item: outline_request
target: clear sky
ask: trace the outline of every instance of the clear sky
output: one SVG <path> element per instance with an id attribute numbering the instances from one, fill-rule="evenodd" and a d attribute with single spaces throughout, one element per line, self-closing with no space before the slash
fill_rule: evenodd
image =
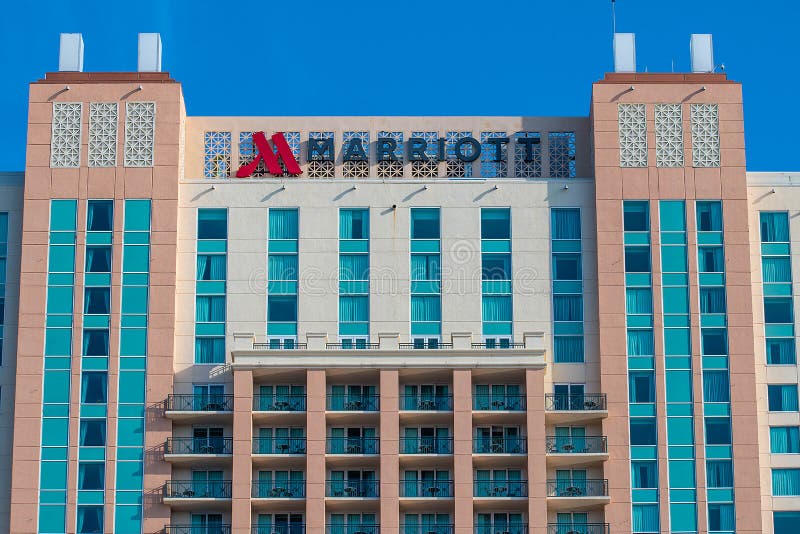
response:
<path id="1" fill-rule="evenodd" d="M 182 83 L 189 115 L 587 115 L 591 84 L 612 68 L 610 0 L 256 0 L 245 2 L 230 0 L 5 0 L 0 26 L 0 103 L 4 120 L 0 135 L 3 158 L 0 170 L 23 170 L 28 83 L 57 68 L 59 32 L 82 32 L 84 37 L 86 71 L 135 71 L 138 32 L 161 32 L 163 45 L 163 67 Z M 729 77 L 743 83 L 749 171 L 800 171 L 800 43 L 796 37 L 800 23 L 800 0 L 617 0 L 617 31 L 636 33 L 639 71 L 688 71 L 690 33 L 713 33 L 716 63 L 724 63 Z"/>

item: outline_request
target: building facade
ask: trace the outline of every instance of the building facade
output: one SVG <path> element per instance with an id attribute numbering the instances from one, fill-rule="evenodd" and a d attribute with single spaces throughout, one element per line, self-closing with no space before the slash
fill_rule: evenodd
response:
<path id="1" fill-rule="evenodd" d="M 800 175 L 746 173 L 741 86 L 721 74 L 608 74 L 594 85 L 587 117 L 193 117 L 186 114 L 181 85 L 160 69 L 160 57 L 135 73 L 86 73 L 66 67 L 30 85 L 27 163 L 23 174 L 0 175 L 0 311 L 3 357 L 0 373 L 0 410 L 6 445 L 0 468 L 0 528 L 16 534 L 105 533 L 231 534 L 459 534 L 774 533 L 800 532 L 800 418 L 793 278 Z"/>

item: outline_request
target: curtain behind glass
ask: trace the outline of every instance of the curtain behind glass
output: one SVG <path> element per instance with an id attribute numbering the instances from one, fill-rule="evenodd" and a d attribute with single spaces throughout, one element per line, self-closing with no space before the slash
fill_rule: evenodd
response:
<path id="1" fill-rule="evenodd" d="M 347 296 L 341 295 L 339 301 L 339 318 L 340 322 L 367 322 L 369 319 L 369 300 L 367 296 Z"/>
<path id="2" fill-rule="evenodd" d="M 268 257 L 268 279 L 273 281 L 286 280 L 298 280 L 298 262 L 297 255 L 279 254 L 270 254 Z"/>
<path id="3" fill-rule="evenodd" d="M 762 212 L 760 215 L 761 238 L 762 242 L 789 242 L 788 214 L 785 212 Z"/>
<path id="4" fill-rule="evenodd" d="M 440 280 L 440 258 L 438 254 L 411 254 L 411 280 Z"/>
<path id="5" fill-rule="evenodd" d="M 763 278 L 763 282 L 767 283 L 772 282 L 791 282 L 791 263 L 789 257 L 763 257 L 762 260 Z"/>
<path id="6" fill-rule="evenodd" d="M 773 495 L 780 496 L 795 496 L 800 495 L 800 469 L 772 469 L 772 477 Z"/>
<path id="7" fill-rule="evenodd" d="M 225 322 L 225 296 L 198 296 L 196 299 L 196 322 Z"/>
<path id="8" fill-rule="evenodd" d="M 733 487 L 733 477 L 732 466 L 730 460 L 709 460 L 707 463 L 707 484 L 709 488 L 726 488 Z"/>
<path id="9" fill-rule="evenodd" d="M 340 254 L 340 265 L 339 280 L 369 280 L 369 256 L 365 254 Z"/>
<path id="10" fill-rule="evenodd" d="M 217 363 L 223 363 L 225 358 L 224 351 L 224 338 L 196 338 L 195 345 L 195 362 L 200 364 Z"/>
<path id="11" fill-rule="evenodd" d="M 440 296 L 412 296 L 411 301 L 411 320 L 415 322 L 437 322 L 441 320 Z"/>
<path id="12" fill-rule="evenodd" d="M 555 321 L 578 321 L 582 320 L 582 295 L 554 295 L 553 300 L 553 312 Z"/>
<path id="13" fill-rule="evenodd" d="M 767 364 L 794 364 L 796 361 L 795 346 L 795 342 L 793 338 L 774 338 L 766 340 Z"/>
<path id="14" fill-rule="evenodd" d="M 495 296 L 485 295 L 482 300 L 482 320 L 486 322 L 510 322 L 512 319 L 512 298 L 509 296 Z"/>
<path id="15" fill-rule="evenodd" d="M 225 280 L 226 276 L 226 255 L 197 255 L 197 280 Z"/>
<path id="16" fill-rule="evenodd" d="M 632 288 L 626 290 L 626 313 L 631 314 L 652 314 L 652 291 L 648 288 Z"/>
<path id="17" fill-rule="evenodd" d="M 0 242 L 6 242 L 8 238 L 8 216 L 5 212 L 0 215 Z"/>
<path id="18" fill-rule="evenodd" d="M 658 532 L 659 528 L 658 505 L 652 504 L 643 505 L 641 504 L 635 504 L 632 506 L 633 520 L 633 532 Z"/>
<path id="19" fill-rule="evenodd" d="M 725 313 L 726 309 L 725 287 L 701 287 L 699 295 L 700 303 L 701 313 Z"/>
<path id="20" fill-rule="evenodd" d="M 582 336 L 554 336 L 554 361 L 561 363 L 580 362 L 584 361 L 584 341 Z"/>
<path id="21" fill-rule="evenodd" d="M 552 219 L 552 239 L 580 239 L 580 233 L 581 229 L 580 220 L 580 213 L 578 209 L 551 209 Z"/>
<path id="22" fill-rule="evenodd" d="M 297 210 L 291 209 L 269 209 L 269 239 L 298 239 L 298 217 Z"/>
<path id="23" fill-rule="evenodd" d="M 628 355 L 654 355 L 653 334 L 651 330 L 628 330 L 627 334 L 628 348 Z"/>
<path id="24" fill-rule="evenodd" d="M 703 371 L 703 380 L 704 402 L 730 402 L 729 387 L 729 379 L 727 371 Z"/>

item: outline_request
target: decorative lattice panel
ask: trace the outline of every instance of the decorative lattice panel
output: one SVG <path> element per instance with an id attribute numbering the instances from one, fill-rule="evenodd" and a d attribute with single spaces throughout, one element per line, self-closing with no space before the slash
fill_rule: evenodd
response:
<path id="1" fill-rule="evenodd" d="M 81 127 L 82 103 L 53 103 L 51 150 L 51 167 L 78 167 L 80 162 Z"/>
<path id="2" fill-rule="evenodd" d="M 496 161 L 496 145 L 487 141 L 487 139 L 494 138 L 506 137 L 506 132 L 481 132 L 481 150 L 480 165 L 481 177 L 487 178 L 498 177 L 507 177 L 508 173 L 508 167 L 507 162 L 508 158 L 507 151 L 507 144 L 503 144 L 501 150 L 501 161 Z"/>
<path id="3" fill-rule="evenodd" d="M 396 147 L 393 153 L 398 161 L 379 161 L 377 169 L 379 178 L 403 178 L 403 132 L 397 131 L 390 132 L 386 131 L 381 131 L 377 134 L 379 138 L 393 138 L 396 142 Z"/>
<path id="4" fill-rule="evenodd" d="M 437 154 L 438 132 L 412 132 L 411 136 L 423 139 L 427 142 L 425 153 L 427 161 L 413 161 L 411 165 L 412 178 L 437 178 L 439 174 L 439 165 L 436 159 Z"/>
<path id="5" fill-rule="evenodd" d="M 472 163 L 463 162 L 456 157 L 456 143 L 461 139 L 472 136 L 472 132 L 466 131 L 459 132 L 457 131 L 448 131 L 446 134 L 446 176 L 456 178 L 465 178 L 472 177 Z M 468 155 L 472 155 L 472 150 L 466 145 L 464 149 L 464 154 Z"/>
<path id="6" fill-rule="evenodd" d="M 618 111 L 620 167 L 647 167 L 647 141 L 646 108 L 645 104 L 618 104 Z"/>
<path id="7" fill-rule="evenodd" d="M 335 173 L 335 166 L 333 161 L 325 161 L 321 159 L 321 156 L 315 154 L 308 163 L 307 173 L 310 178 L 333 178 Z M 335 139 L 334 132 L 329 131 L 325 132 L 317 131 L 313 131 L 309 133 L 309 139 Z M 331 158 L 335 157 L 333 151 L 331 154 Z"/>
<path id="8" fill-rule="evenodd" d="M 342 173 L 345 178 L 365 178 L 369 177 L 369 131 L 346 131 L 343 135 L 343 146 L 342 150 L 345 151 L 353 139 L 360 139 L 362 147 L 367 155 L 367 161 L 347 161 L 343 162 L 343 166 Z"/>
<path id="9" fill-rule="evenodd" d="M 90 103 L 88 142 L 88 166 L 93 167 L 111 167 L 116 166 L 117 154 L 118 110 L 118 103 Z"/>
<path id="10" fill-rule="evenodd" d="M 223 131 L 209 131 L 204 133 L 204 176 L 207 178 L 226 178 L 230 176 L 231 164 L 231 154 L 232 136 L 231 132 Z"/>
<path id="11" fill-rule="evenodd" d="M 126 107 L 125 136 L 124 163 L 126 167 L 152 167 L 154 160 L 154 140 L 156 107 L 154 102 L 127 102 Z"/>
<path id="12" fill-rule="evenodd" d="M 719 167 L 721 163 L 720 158 L 720 145 L 718 115 L 718 106 L 714 104 L 691 104 L 691 123 L 693 158 L 693 167 Z"/>
<path id="13" fill-rule="evenodd" d="M 550 176 L 554 178 L 566 178 L 575 177 L 576 173 L 575 160 L 576 149 L 574 132 L 548 132 L 548 145 Z"/>
<path id="14" fill-rule="evenodd" d="M 252 138 L 253 132 L 248 131 L 239 133 L 239 142 L 238 146 L 239 164 L 240 167 L 251 163 L 258 153 Z M 258 164 L 251 176 L 254 177 L 263 177 L 268 174 L 264 160 L 262 159 Z"/>
<path id="15" fill-rule="evenodd" d="M 658 167 L 684 167 L 683 129 L 681 104 L 656 104 L 655 109 L 656 162 Z"/>
<path id="16" fill-rule="evenodd" d="M 542 176 L 542 159 L 541 136 L 540 132 L 531 132 L 517 132 L 514 137 L 515 177 L 538 178 Z M 521 139 L 533 139 L 536 141 L 530 144 L 530 151 L 531 161 L 525 161 L 526 151 L 526 145 L 518 140 Z"/>

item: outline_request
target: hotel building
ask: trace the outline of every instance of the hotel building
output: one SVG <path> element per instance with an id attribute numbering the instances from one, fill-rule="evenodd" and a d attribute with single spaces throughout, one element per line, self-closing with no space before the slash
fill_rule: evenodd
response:
<path id="1" fill-rule="evenodd" d="M 741 85 L 714 71 L 707 36 L 693 36 L 693 73 L 630 73 L 629 35 L 617 35 L 617 71 L 594 83 L 587 117 L 187 117 L 180 83 L 161 70 L 158 34 L 140 34 L 138 72 L 83 73 L 81 35 L 64 34 L 59 69 L 30 85 L 25 173 L 0 173 L 0 529 L 15 534 L 111 533 L 128 534 L 515 534 L 797 533 L 800 529 L 800 419 L 793 279 L 800 278 L 800 174 L 746 173 Z"/>

